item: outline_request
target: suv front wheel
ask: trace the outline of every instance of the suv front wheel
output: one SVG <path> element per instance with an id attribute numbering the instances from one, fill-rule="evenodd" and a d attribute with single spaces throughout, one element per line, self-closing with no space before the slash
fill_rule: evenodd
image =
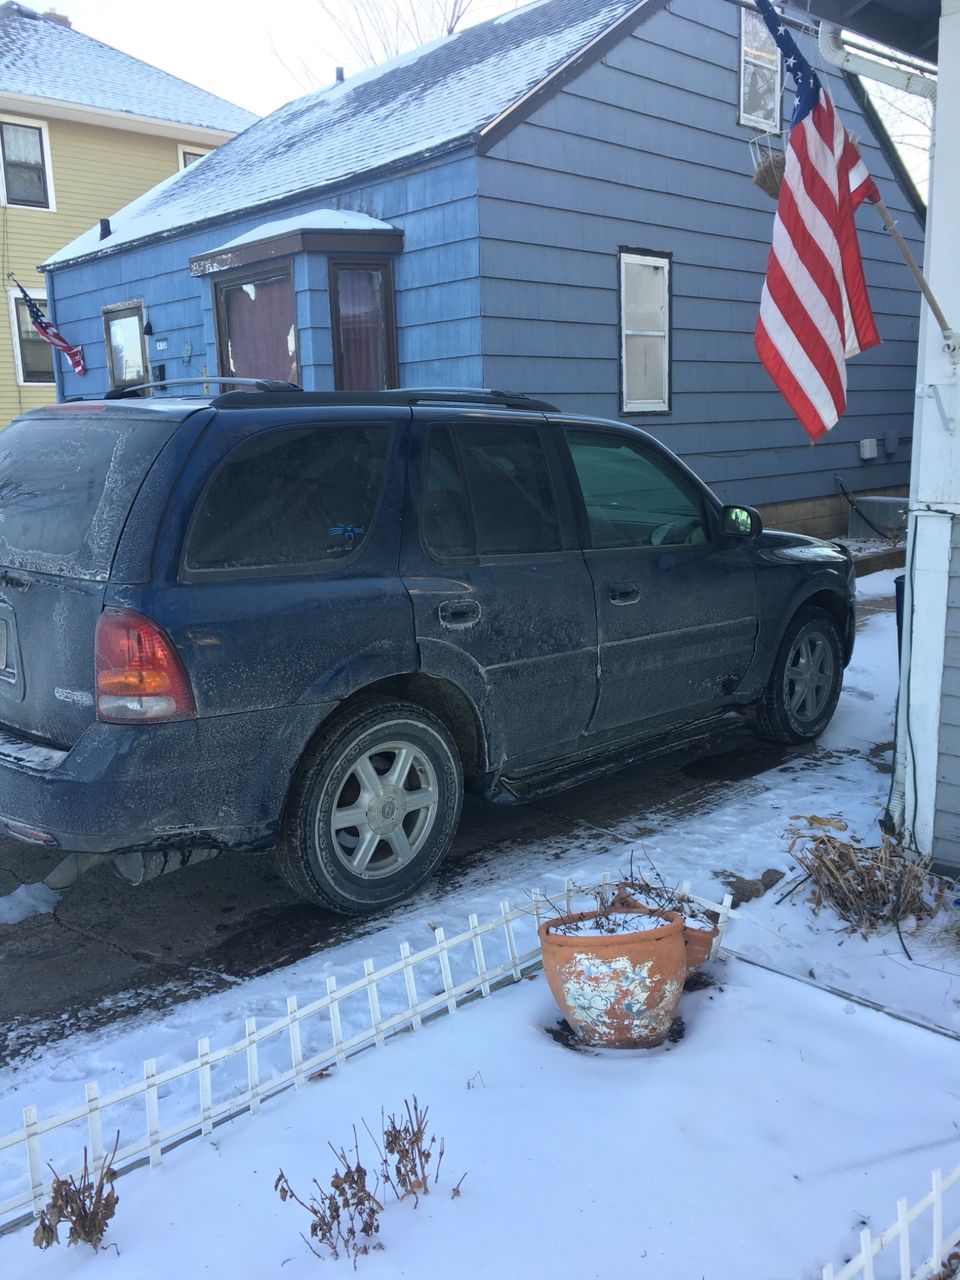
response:
<path id="1" fill-rule="evenodd" d="M 826 727 L 834 713 L 842 686 L 843 656 L 841 639 L 833 618 L 822 609 L 813 607 L 800 611 L 789 623 L 778 653 L 767 689 L 755 710 L 754 726 L 759 736 L 770 741 L 785 743 L 798 743 L 816 738 Z"/>
<path id="2" fill-rule="evenodd" d="M 287 808 L 282 841 L 276 855 L 278 869 L 296 893 L 320 905 L 348 914 L 370 913 L 398 902 L 429 877 L 450 847 L 459 819 L 463 794 L 462 769 L 455 742 L 440 721 L 421 708 L 400 702 L 376 706 L 364 705 L 338 720 L 315 746 L 296 779 Z"/>

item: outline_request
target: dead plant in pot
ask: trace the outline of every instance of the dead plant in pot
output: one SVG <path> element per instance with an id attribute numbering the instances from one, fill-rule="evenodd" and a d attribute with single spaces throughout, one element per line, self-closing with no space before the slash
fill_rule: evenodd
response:
<path id="1" fill-rule="evenodd" d="M 574 1033 L 587 1044 L 615 1048 L 652 1047 L 661 1043 L 669 1032 L 687 973 L 683 915 L 678 911 L 647 905 L 632 897 L 622 884 L 599 887 L 592 910 L 557 915 L 538 926 L 544 970 L 553 995 Z"/>
<path id="2" fill-rule="evenodd" d="M 676 912 L 684 918 L 683 931 L 686 959 L 686 976 L 690 976 L 710 959 L 715 941 L 719 934 L 719 923 L 716 913 L 700 906 L 694 898 L 680 889 L 666 884 L 657 873 L 653 882 L 632 873 L 618 881 L 612 901 L 621 906 L 642 905 L 657 911 Z"/>

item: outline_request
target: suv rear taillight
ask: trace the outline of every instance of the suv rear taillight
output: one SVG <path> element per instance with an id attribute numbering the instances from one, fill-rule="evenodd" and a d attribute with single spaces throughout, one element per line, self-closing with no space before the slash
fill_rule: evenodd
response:
<path id="1" fill-rule="evenodd" d="M 95 663 L 97 718 L 101 721 L 116 723 L 172 721 L 196 717 L 196 707 L 190 683 L 174 646 L 164 631 L 148 618 L 128 610 L 107 607 L 97 622 Z"/>

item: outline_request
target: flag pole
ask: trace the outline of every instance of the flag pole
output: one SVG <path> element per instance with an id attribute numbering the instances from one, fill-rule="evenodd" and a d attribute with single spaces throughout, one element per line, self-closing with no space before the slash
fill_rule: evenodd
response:
<path id="1" fill-rule="evenodd" d="M 903 236 L 882 199 L 876 199 L 873 203 L 884 225 L 902 254 L 905 262 L 929 306 L 943 334 L 945 348 L 955 365 L 960 363 L 960 335 L 950 327 L 942 310 L 913 256 Z"/>

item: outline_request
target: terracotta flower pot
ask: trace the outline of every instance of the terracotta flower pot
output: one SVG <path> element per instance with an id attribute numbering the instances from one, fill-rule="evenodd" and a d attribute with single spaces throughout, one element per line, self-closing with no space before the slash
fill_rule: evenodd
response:
<path id="1" fill-rule="evenodd" d="M 714 940 L 719 932 L 718 926 L 700 922 L 696 925 L 691 925 L 687 920 L 683 931 L 686 955 L 686 972 L 688 976 L 704 965 L 709 960 Z"/>
<path id="2" fill-rule="evenodd" d="M 557 933 L 557 928 L 594 919 L 596 912 L 584 912 L 547 921 L 539 927 L 544 969 L 551 991 L 572 1030 L 587 1044 L 615 1048 L 653 1047 L 667 1038 L 687 973 L 683 917 L 677 913 L 639 908 L 615 911 L 617 915 L 659 917 L 663 924 L 623 933 Z"/>

